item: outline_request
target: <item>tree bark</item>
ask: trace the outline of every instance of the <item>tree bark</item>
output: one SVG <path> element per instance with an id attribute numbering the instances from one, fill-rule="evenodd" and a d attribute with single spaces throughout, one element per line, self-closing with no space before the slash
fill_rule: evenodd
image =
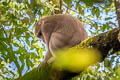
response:
<path id="1" fill-rule="evenodd" d="M 107 55 L 110 50 L 113 49 L 113 53 L 119 51 L 120 51 L 120 27 L 116 28 L 112 30 L 105 33 L 100 34 L 96 36 L 89 38 L 86 40 L 82 42 L 78 45 L 74 47 L 73 47 L 69 49 L 74 49 L 78 48 L 76 49 L 87 48 L 95 48 L 100 51 L 103 59 L 101 60 L 105 60 L 104 59 Z M 51 64 L 48 65 L 47 63 L 46 65 L 40 68 L 40 67 L 34 69 L 26 74 L 22 77 L 16 80 L 66 80 L 78 74 L 81 74 L 79 73 L 74 73 L 66 71 L 62 71 L 56 70 L 53 68 L 52 68 Z"/>
<path id="2" fill-rule="evenodd" d="M 118 22 L 119 28 L 120 26 L 120 0 L 114 0 L 116 11 Z"/>

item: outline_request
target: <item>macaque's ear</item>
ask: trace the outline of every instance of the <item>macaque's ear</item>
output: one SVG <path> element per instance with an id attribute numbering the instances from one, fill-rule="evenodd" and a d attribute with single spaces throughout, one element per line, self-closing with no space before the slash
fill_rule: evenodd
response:
<path id="1" fill-rule="evenodd" d="M 42 22 L 40 21 L 36 24 L 38 24 L 38 26 L 40 26 Z"/>

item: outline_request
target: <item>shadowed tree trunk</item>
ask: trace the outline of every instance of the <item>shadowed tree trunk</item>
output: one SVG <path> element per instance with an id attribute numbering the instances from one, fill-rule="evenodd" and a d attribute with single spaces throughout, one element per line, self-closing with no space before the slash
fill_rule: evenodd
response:
<path id="1" fill-rule="evenodd" d="M 120 26 L 120 0 L 114 0 L 116 11 L 118 22 L 119 28 Z"/>

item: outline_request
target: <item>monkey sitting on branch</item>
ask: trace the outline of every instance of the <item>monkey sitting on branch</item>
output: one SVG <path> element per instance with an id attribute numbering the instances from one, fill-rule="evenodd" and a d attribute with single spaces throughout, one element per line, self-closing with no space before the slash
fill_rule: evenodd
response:
<path id="1" fill-rule="evenodd" d="M 48 16 L 41 19 L 40 19 L 36 25 L 35 31 L 35 35 L 46 43 L 48 50 L 43 62 L 42 63 L 41 65 L 50 63 L 54 61 L 54 57 L 57 55 L 54 52 L 58 50 L 60 50 L 64 48 L 69 48 L 74 46 L 78 44 L 82 41 L 86 39 L 88 37 L 87 33 L 82 24 L 78 19 L 66 14 L 55 14 L 57 15 Z"/>

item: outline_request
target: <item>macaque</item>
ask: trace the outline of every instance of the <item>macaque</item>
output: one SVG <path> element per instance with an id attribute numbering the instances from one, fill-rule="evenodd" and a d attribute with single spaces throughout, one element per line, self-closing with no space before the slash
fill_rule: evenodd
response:
<path id="1" fill-rule="evenodd" d="M 82 24 L 78 19 L 66 14 L 58 14 L 54 15 L 42 18 L 43 19 L 40 19 L 36 25 L 35 31 L 35 35 L 46 43 L 48 50 L 43 62 L 42 62 L 43 64 L 50 63 L 54 61 L 54 58 L 52 58 L 56 56 L 56 54 L 54 52 L 58 50 L 64 49 L 65 48 L 69 48 L 74 46 L 78 44 L 82 41 L 86 39 L 88 37 L 87 33 L 84 28 Z"/>

